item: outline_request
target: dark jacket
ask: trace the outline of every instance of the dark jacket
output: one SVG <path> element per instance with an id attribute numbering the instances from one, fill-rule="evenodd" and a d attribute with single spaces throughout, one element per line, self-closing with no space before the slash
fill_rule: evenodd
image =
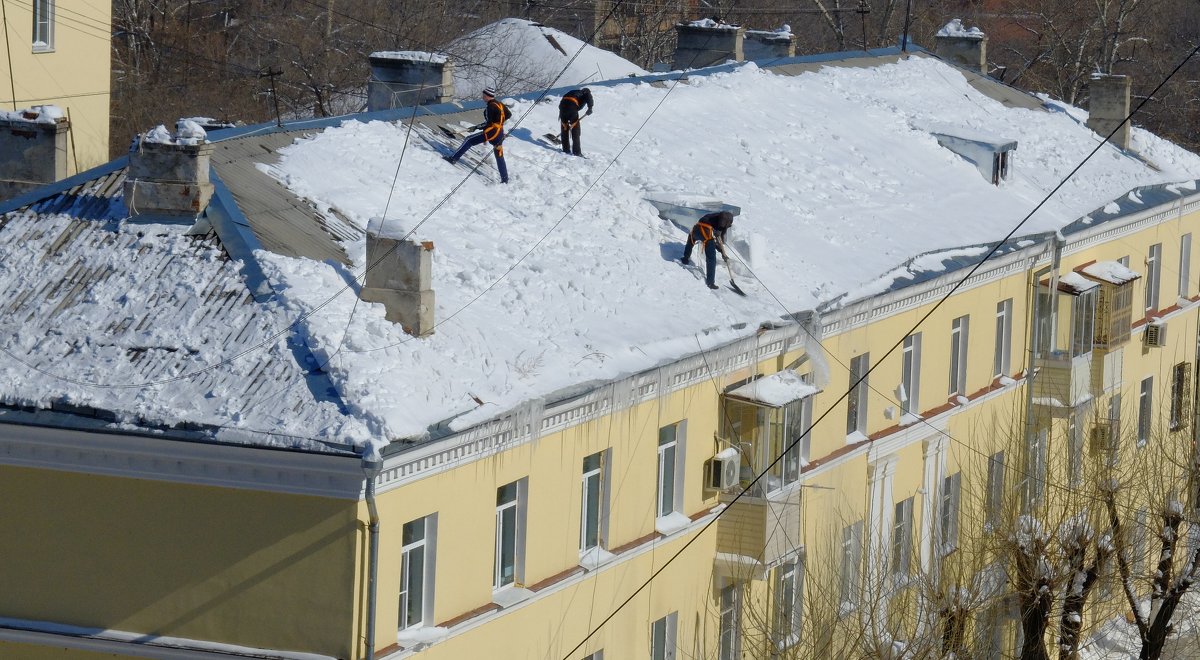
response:
<path id="1" fill-rule="evenodd" d="M 493 98 L 488 101 L 484 110 L 485 116 L 485 120 L 483 129 L 486 141 L 492 142 L 503 136 L 503 124 L 511 117 L 511 111 L 501 102 Z"/>
<path id="2" fill-rule="evenodd" d="M 588 115 L 592 112 L 594 105 L 593 98 L 590 90 L 585 88 L 580 90 L 573 90 L 564 95 L 559 105 L 560 116 L 577 115 L 582 108 L 586 106 Z"/>
<path id="3" fill-rule="evenodd" d="M 733 222 L 733 214 L 727 211 L 720 211 L 707 214 L 701 217 L 691 232 L 690 241 L 707 243 L 714 238 L 719 238 L 719 243 L 723 244 L 727 233 Z"/>

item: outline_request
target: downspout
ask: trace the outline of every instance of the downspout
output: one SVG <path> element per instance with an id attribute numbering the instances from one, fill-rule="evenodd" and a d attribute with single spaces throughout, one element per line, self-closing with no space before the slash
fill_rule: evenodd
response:
<path id="1" fill-rule="evenodd" d="M 1041 338 L 1038 331 L 1039 289 L 1041 277 L 1049 273 L 1050 277 L 1049 285 L 1051 308 L 1048 313 L 1056 314 L 1056 308 L 1058 277 L 1062 250 L 1066 242 L 1064 237 L 1057 230 L 1052 238 L 1052 252 L 1051 265 L 1033 272 L 1032 283 L 1032 310 L 1029 334 L 1029 350 L 1030 358 L 1026 375 L 1026 389 L 1024 441 L 1026 453 L 1033 444 L 1034 424 L 1033 408 L 1034 384 L 1038 370 L 1037 365 L 1040 354 Z M 1031 508 L 1032 504 L 1027 491 L 1022 496 L 1026 509 Z M 1052 342 L 1056 324 L 1052 320 L 1050 328 Z"/>
<path id="2" fill-rule="evenodd" d="M 366 612 L 366 660 L 375 660 L 375 630 L 378 565 L 378 542 L 380 523 L 375 497 L 375 482 L 382 469 L 382 460 L 373 448 L 369 447 L 364 450 L 362 461 L 362 467 L 365 477 L 365 498 L 369 511 L 368 564 L 368 582 Z"/>

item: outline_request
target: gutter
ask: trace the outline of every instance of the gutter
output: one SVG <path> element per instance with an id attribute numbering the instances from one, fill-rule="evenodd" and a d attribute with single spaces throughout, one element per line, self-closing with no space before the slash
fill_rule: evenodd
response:
<path id="1" fill-rule="evenodd" d="M 366 447 L 362 459 L 362 467 L 366 483 L 365 490 L 365 498 L 369 513 L 368 582 L 366 610 L 366 660 L 375 660 L 375 630 L 378 566 L 378 545 L 380 522 L 375 499 L 375 482 L 382 469 L 382 458 L 370 447 Z"/>
<path id="2" fill-rule="evenodd" d="M 1050 265 L 1033 272 L 1030 293 L 1032 299 L 1027 307 L 1033 313 L 1028 315 L 1030 321 L 1028 350 L 1031 357 L 1026 368 L 1025 385 L 1026 389 L 1024 441 L 1027 454 L 1033 443 L 1034 429 L 1033 408 L 1035 382 L 1038 370 L 1037 363 L 1040 355 L 1040 343 L 1043 339 L 1038 333 L 1039 303 L 1039 289 L 1041 277 L 1050 273 L 1049 289 L 1051 309 L 1046 311 L 1051 315 L 1051 342 L 1057 326 L 1058 275 L 1062 252 L 1067 241 L 1059 231 L 1051 236 L 1052 259 Z M 1022 494 L 1025 510 L 1031 509 L 1034 504 L 1029 497 L 1027 492 Z"/>

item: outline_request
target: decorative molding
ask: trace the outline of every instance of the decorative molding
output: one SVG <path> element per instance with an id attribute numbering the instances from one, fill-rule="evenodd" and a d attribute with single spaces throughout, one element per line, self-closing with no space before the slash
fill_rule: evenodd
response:
<path id="1" fill-rule="evenodd" d="M 0 464 L 21 467 L 225 487 L 359 500 L 364 489 L 364 475 L 359 457 L 267 449 L 253 446 L 192 442 L 162 438 L 5 423 L 0 426 Z"/>

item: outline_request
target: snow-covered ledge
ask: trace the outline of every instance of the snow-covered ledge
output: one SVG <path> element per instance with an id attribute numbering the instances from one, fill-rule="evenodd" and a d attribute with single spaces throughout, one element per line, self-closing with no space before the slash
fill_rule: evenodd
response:
<path id="1" fill-rule="evenodd" d="M 673 512 L 667 515 L 657 518 L 655 522 L 655 530 L 659 533 L 668 536 L 684 529 L 691 524 L 691 520 L 686 516 L 678 512 Z"/>
<path id="2" fill-rule="evenodd" d="M 493 592 L 492 602 L 504 609 L 520 603 L 534 596 L 534 592 L 528 589 L 519 587 L 509 587 Z"/>

